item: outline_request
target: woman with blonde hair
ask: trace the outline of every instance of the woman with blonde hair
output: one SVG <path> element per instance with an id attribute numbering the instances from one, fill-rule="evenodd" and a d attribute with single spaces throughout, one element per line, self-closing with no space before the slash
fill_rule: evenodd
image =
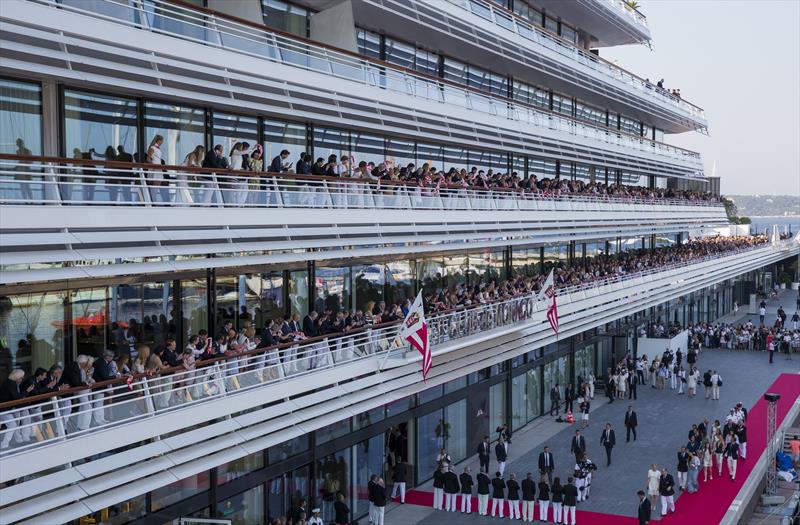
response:
<path id="1" fill-rule="evenodd" d="M 703 450 L 703 464 L 704 482 L 708 481 L 709 477 L 713 481 L 713 459 L 714 451 L 713 446 L 711 440 L 707 440 L 705 446 Z"/>
<path id="2" fill-rule="evenodd" d="M 194 201 L 188 182 L 190 180 L 197 180 L 196 176 L 185 173 L 181 173 L 177 175 L 178 185 L 178 194 L 181 201 L 185 203 L 193 203 Z M 186 155 L 182 164 L 184 166 L 192 168 L 198 168 L 202 167 L 202 163 L 205 156 L 205 147 L 201 145 L 197 145 L 191 152 Z"/>
<path id="3" fill-rule="evenodd" d="M 18 443 L 24 443 L 30 440 L 32 429 L 29 425 L 30 421 L 28 410 L 23 407 L 18 408 L 11 408 L 0 413 L 0 423 L 5 423 L 5 429 L 0 442 L 0 449 L 5 449 L 9 447 L 12 439 Z M 0 387 L 0 403 L 5 402 L 16 401 L 25 397 L 33 388 L 33 382 L 26 391 L 19 388 L 26 373 L 20 369 L 14 369 L 9 374 L 5 382 Z"/>
<path id="4" fill-rule="evenodd" d="M 153 169 L 148 172 L 148 177 L 152 182 L 150 184 L 153 186 L 161 186 L 161 188 L 152 188 L 151 197 L 154 202 L 160 200 L 163 202 L 169 202 L 169 189 L 162 186 L 168 186 L 168 182 L 164 179 L 163 171 L 160 169 Z M 146 160 L 147 164 L 154 164 L 160 166 L 164 164 L 161 147 L 164 143 L 164 139 L 162 135 L 156 133 L 147 149 Z"/>

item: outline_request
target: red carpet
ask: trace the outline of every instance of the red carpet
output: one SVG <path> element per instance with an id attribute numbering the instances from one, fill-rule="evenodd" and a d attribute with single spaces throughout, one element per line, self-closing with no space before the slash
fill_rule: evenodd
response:
<path id="1" fill-rule="evenodd" d="M 703 484 L 701 471 L 699 483 L 701 488 L 697 494 L 683 493 L 676 503 L 676 512 L 656 522 L 665 525 L 710 525 L 719 523 L 731 503 L 741 488 L 766 446 L 766 413 L 767 403 L 762 398 L 748 411 L 748 424 L 747 461 L 738 461 L 736 481 L 732 483 L 727 476 L 727 468 L 723 467 L 723 479 L 716 478 Z M 800 375 L 792 374 L 783 374 L 765 391 L 781 394 L 777 408 L 777 422 L 779 426 L 794 402 L 800 395 Z M 581 510 L 579 505 L 575 522 L 580 525 L 638 525 L 638 520 L 632 517 L 613 515 Z M 406 493 L 406 503 L 431 507 L 433 503 L 433 492 L 411 490 Z M 472 512 L 477 513 L 477 497 L 472 497 Z M 721 406 L 719 417 L 722 417 L 729 407 Z M 634 494 L 631 498 L 631 507 L 635 510 L 636 498 Z M 660 512 L 660 501 L 658 508 L 653 510 L 653 518 Z M 504 509 L 504 517 L 508 515 L 507 502 Z M 552 508 L 548 517 L 552 522 Z M 538 504 L 535 512 L 538 520 Z M 491 498 L 488 505 L 491 512 Z M 458 506 L 460 510 L 460 496 Z"/>

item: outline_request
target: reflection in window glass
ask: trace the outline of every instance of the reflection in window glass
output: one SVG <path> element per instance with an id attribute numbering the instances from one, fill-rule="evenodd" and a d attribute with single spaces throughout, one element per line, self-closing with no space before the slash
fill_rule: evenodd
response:
<path id="1" fill-rule="evenodd" d="M 106 346 L 108 328 L 107 313 L 109 311 L 108 288 L 102 287 L 100 288 L 74 290 L 71 294 L 72 322 L 70 327 L 71 335 L 76 344 L 76 355 L 82 354 L 99 357 Z"/>
<path id="2" fill-rule="evenodd" d="M 320 314 L 327 310 L 338 312 L 344 309 L 349 309 L 351 296 L 350 285 L 350 267 L 336 268 L 317 267 L 315 270 L 315 287 L 316 291 L 313 309 Z"/>
<path id="3" fill-rule="evenodd" d="M 260 469 L 264 467 L 264 457 L 263 450 L 255 453 L 242 457 L 217 467 L 217 485 L 219 486 L 250 473 Z"/>
<path id="4" fill-rule="evenodd" d="M 269 166 L 273 158 L 278 155 L 284 149 L 290 152 L 288 160 L 292 162 L 292 167 L 299 159 L 301 154 L 308 151 L 306 135 L 306 126 L 302 124 L 265 119 L 264 124 L 265 137 L 264 150 L 264 156 L 265 166 Z"/>
<path id="5" fill-rule="evenodd" d="M 353 131 L 351 135 L 352 143 L 352 164 L 356 166 L 362 161 L 376 165 L 383 163 L 386 157 L 384 147 L 384 140 L 383 136 L 371 135 Z"/>
<path id="6" fill-rule="evenodd" d="M 590 373 L 594 373 L 595 369 L 595 345 L 593 342 L 582 349 L 576 351 L 574 355 L 575 376 L 581 377 L 584 382 L 587 380 Z"/>
<path id="7" fill-rule="evenodd" d="M 350 155 L 350 132 L 333 128 L 314 127 L 314 153 L 315 157 L 322 157 L 326 162 L 330 155 L 336 155 L 339 161 L 342 155 Z"/>
<path id="8" fill-rule="evenodd" d="M 379 434 L 367 440 L 360 442 L 352 448 L 354 457 L 353 462 L 355 465 L 356 478 L 354 482 L 353 493 L 353 507 L 351 510 L 351 518 L 365 514 L 369 508 L 368 493 L 368 487 L 370 476 L 374 474 L 382 475 L 384 463 L 384 434 Z"/>
<path id="9" fill-rule="evenodd" d="M 160 134 L 164 139 L 161 149 L 163 162 L 170 165 L 182 164 L 187 154 L 194 150 L 196 146 L 205 144 L 205 111 L 202 109 L 155 102 L 145 102 L 145 140 L 148 148 L 155 136 Z"/>
<path id="10" fill-rule="evenodd" d="M 376 33 L 362 29 L 357 29 L 357 45 L 359 54 L 374 59 L 380 59 L 380 49 L 381 45 L 380 40 L 380 36 Z"/>
<path id="11" fill-rule="evenodd" d="M 562 95 L 554 93 L 553 96 L 553 111 L 560 113 L 567 116 L 573 116 L 573 105 L 572 98 Z"/>
<path id="12" fill-rule="evenodd" d="M 205 279 L 190 279 L 181 281 L 181 295 L 183 319 L 183 334 L 185 338 L 193 334 L 197 334 L 200 329 L 207 329 L 208 310 L 207 307 L 207 283 Z"/>
<path id="13" fill-rule="evenodd" d="M 159 510 L 172 504 L 200 493 L 209 489 L 209 471 L 203 471 L 199 473 L 156 489 L 151 494 L 151 505 L 153 511 Z"/>
<path id="14" fill-rule="evenodd" d="M 156 283 L 111 286 L 110 318 L 113 322 L 111 328 L 111 342 L 118 355 L 130 354 L 137 343 L 144 343 L 153 346 L 163 345 L 166 338 L 176 336 L 174 321 L 170 316 L 173 310 L 171 282 Z"/>
<path id="15" fill-rule="evenodd" d="M 384 300 L 383 295 L 383 289 L 385 282 L 385 267 L 381 264 L 375 264 L 371 265 L 359 265 L 353 266 L 353 278 L 356 301 L 355 308 L 364 311 L 365 315 L 373 310 L 377 303 Z"/>
<path id="16" fill-rule="evenodd" d="M 65 344 L 70 336 L 68 327 L 64 321 L 65 294 L 57 292 L 47 292 L 0 297 L 0 336 L 0 348 L 7 349 L 1 351 L 10 353 L 0 363 L 0 382 L 4 381 L 11 369 L 20 368 L 30 375 L 37 367 L 48 368 L 55 363 L 65 361 Z"/>
<path id="17" fill-rule="evenodd" d="M 387 264 L 386 267 L 387 272 L 386 277 L 388 288 L 389 297 L 387 299 L 387 303 L 402 305 L 405 300 L 414 300 L 413 285 L 414 274 L 411 261 L 395 261 Z"/>
<path id="18" fill-rule="evenodd" d="M 506 422 L 506 408 L 505 385 L 505 381 L 502 381 L 490 387 L 490 408 L 489 412 L 490 422 L 490 431 L 493 431 L 502 424 Z"/>
<path id="19" fill-rule="evenodd" d="M 265 522 L 264 515 L 264 485 L 259 485 L 251 489 L 226 499 L 217 503 L 217 510 L 216 514 L 218 518 L 230 520 L 231 525 L 246 525 Z"/>
<path id="20" fill-rule="evenodd" d="M 369 426 L 384 419 L 384 407 L 382 406 L 359 414 L 355 416 L 353 421 L 355 430 L 368 427 Z"/>
<path id="21" fill-rule="evenodd" d="M 303 37 L 309 37 L 309 18 L 312 14 L 308 9 L 289 3 L 278 0 L 262 0 L 262 7 L 263 23 L 268 26 Z"/>
<path id="22" fill-rule="evenodd" d="M 123 525 L 146 515 L 146 495 L 143 494 L 128 500 L 114 504 L 98 512 L 80 518 L 79 523 L 100 523 L 104 525 Z"/>
<path id="23" fill-rule="evenodd" d="M 218 112 L 214 112 L 212 122 L 212 141 L 213 145 L 222 144 L 224 155 L 228 155 L 236 142 L 246 142 L 251 147 L 258 143 L 257 122 L 257 118 Z"/>
<path id="24" fill-rule="evenodd" d="M 448 288 L 453 288 L 466 283 L 467 261 L 467 257 L 462 255 L 456 255 L 452 256 L 444 256 L 444 262 L 447 279 L 447 284 Z"/>
<path id="25" fill-rule="evenodd" d="M 528 422 L 541 415 L 540 389 L 541 379 L 541 369 L 537 367 L 527 371 L 526 373 L 527 419 Z"/>
<path id="26" fill-rule="evenodd" d="M 417 143 L 417 167 L 426 164 L 439 170 L 444 169 L 444 164 L 442 147 L 439 145 L 421 143 Z"/>
<path id="27" fill-rule="evenodd" d="M 73 158 L 98 158 L 109 161 L 132 161 L 137 147 L 137 104 L 136 99 L 81 92 L 67 89 L 64 93 L 64 138 L 66 155 Z"/>
<path id="28" fill-rule="evenodd" d="M 291 314 L 297 314 L 302 317 L 308 313 L 308 304 L 309 292 L 308 273 L 305 269 L 289 272 L 289 297 L 291 310 Z"/>
<path id="29" fill-rule="evenodd" d="M 18 81 L 0 78 L 0 153 L 26 156 L 42 154 L 42 117 L 41 88 L 39 84 Z"/>
<path id="30" fill-rule="evenodd" d="M 260 329 L 267 328 L 271 319 L 280 323 L 284 313 L 283 302 L 283 278 L 281 272 L 270 272 L 259 274 L 249 274 L 245 277 L 248 291 L 248 311 L 254 321 L 256 328 Z M 255 305 L 251 310 L 250 298 L 251 294 L 256 297 L 254 301 Z"/>
<path id="31" fill-rule="evenodd" d="M 467 457 L 467 423 L 466 418 L 467 402 L 465 398 L 444 408 L 444 423 L 447 433 L 445 445 L 454 463 L 461 461 Z"/>
<path id="32" fill-rule="evenodd" d="M 343 436 L 350 432 L 350 419 L 348 418 L 326 426 L 316 430 L 316 440 L 317 444 L 324 443 Z"/>
<path id="33" fill-rule="evenodd" d="M 417 418 L 417 466 L 419 480 L 431 478 L 436 467 L 436 457 L 440 448 L 444 447 L 445 437 L 447 430 L 444 425 L 443 411 L 440 409 Z"/>
<path id="34" fill-rule="evenodd" d="M 324 523 L 332 523 L 335 517 L 334 506 L 338 492 L 345 496 L 345 501 L 349 501 L 350 473 L 350 455 L 351 449 L 347 448 L 328 455 L 323 459 L 317 459 L 316 472 L 317 476 L 316 483 L 316 496 L 322 499 L 321 514 Z"/>
<path id="35" fill-rule="evenodd" d="M 282 461 L 307 450 L 309 445 L 308 435 L 304 435 L 293 438 L 278 445 L 270 447 L 268 451 L 268 462 L 271 464 Z"/>
<path id="36" fill-rule="evenodd" d="M 417 263 L 418 279 L 424 294 L 428 294 L 438 292 L 444 285 L 443 277 L 445 274 L 444 263 L 442 259 L 423 259 Z"/>

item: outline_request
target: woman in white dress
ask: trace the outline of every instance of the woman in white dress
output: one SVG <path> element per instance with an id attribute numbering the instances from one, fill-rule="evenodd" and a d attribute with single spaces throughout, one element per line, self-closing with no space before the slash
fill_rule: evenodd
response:
<path id="1" fill-rule="evenodd" d="M 696 394 L 696 390 L 699 373 L 696 367 L 693 367 L 691 371 L 687 377 L 687 389 L 689 397 L 694 397 Z"/>
<path id="2" fill-rule="evenodd" d="M 661 471 L 658 469 L 656 464 L 652 464 L 647 476 L 648 494 L 650 496 L 652 508 L 655 508 L 659 495 L 659 486 L 661 475 Z"/>
<path id="3" fill-rule="evenodd" d="M 713 446 L 711 440 L 708 440 L 705 447 L 703 451 L 703 464 L 704 482 L 708 481 L 709 477 L 713 481 L 713 461 L 714 451 Z"/>
<path id="4" fill-rule="evenodd" d="M 241 171 L 248 168 L 244 165 L 244 155 L 249 155 L 253 150 L 247 143 L 237 142 L 234 145 L 230 153 L 230 170 Z M 238 177 L 233 180 L 233 202 L 241 207 L 246 202 L 248 193 L 247 179 Z"/>
<path id="5" fill-rule="evenodd" d="M 154 164 L 160 166 L 164 163 L 161 149 L 164 139 L 162 135 L 156 134 L 153 138 L 148 148 L 146 158 L 148 164 Z M 164 186 L 166 182 L 163 175 L 161 168 L 148 171 L 148 178 L 153 182 L 149 183 L 153 186 Z M 169 202 L 169 189 L 161 187 L 157 188 L 153 187 L 151 193 L 151 197 L 153 201 Z"/>
<path id="6" fill-rule="evenodd" d="M 194 180 L 196 177 L 188 175 L 187 173 L 181 173 L 177 176 L 178 182 L 178 194 L 181 202 L 188 203 L 193 203 L 194 201 L 188 185 L 188 181 L 190 177 Z M 199 144 L 193 151 L 186 155 L 182 165 L 191 168 L 198 168 L 202 167 L 202 163 L 205 156 L 205 147 Z"/>

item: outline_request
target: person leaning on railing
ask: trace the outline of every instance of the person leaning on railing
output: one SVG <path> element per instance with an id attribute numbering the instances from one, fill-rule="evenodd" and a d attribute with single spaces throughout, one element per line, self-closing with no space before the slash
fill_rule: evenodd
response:
<path id="1" fill-rule="evenodd" d="M 5 449 L 9 447 L 12 441 L 19 444 L 27 443 L 30 439 L 31 435 L 29 412 L 23 405 L 0 412 L 0 423 L 4 424 L 5 428 L 0 441 L 0 449 Z M 22 399 L 36 387 L 29 383 L 24 389 L 22 385 L 25 374 L 22 369 L 14 369 L 0 387 L 0 403 L 18 401 Z"/>

